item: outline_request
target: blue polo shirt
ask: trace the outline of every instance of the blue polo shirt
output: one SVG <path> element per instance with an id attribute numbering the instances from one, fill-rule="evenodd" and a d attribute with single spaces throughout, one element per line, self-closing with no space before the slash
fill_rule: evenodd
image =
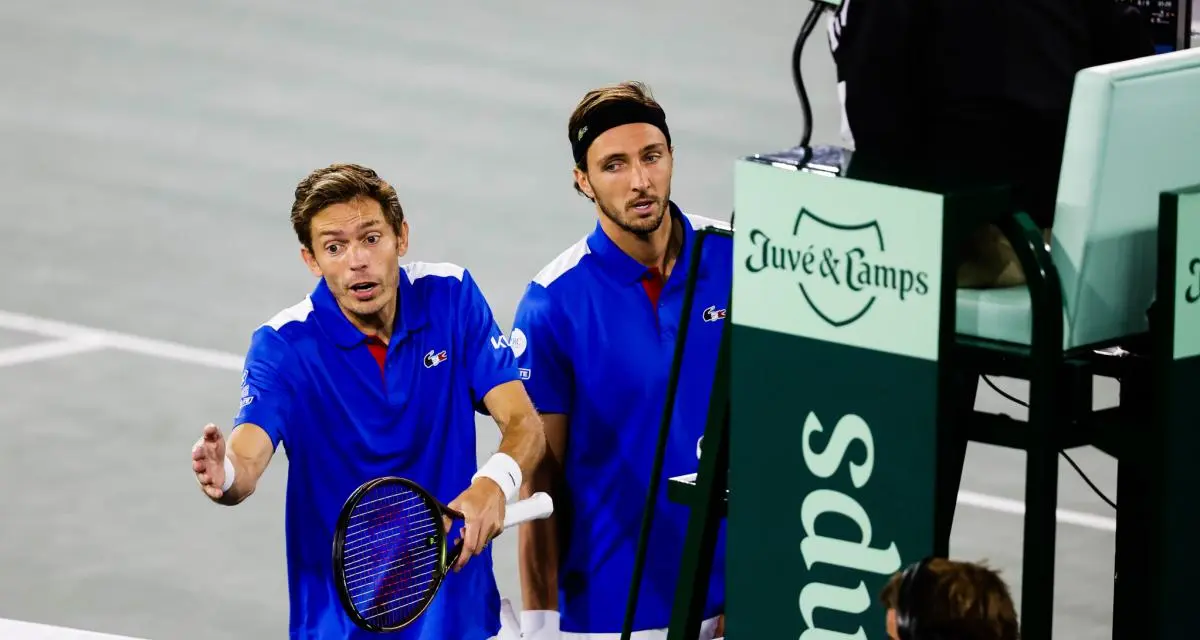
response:
<path id="1" fill-rule="evenodd" d="M 486 300 L 467 270 L 449 263 L 412 263 L 400 267 L 398 311 L 382 369 L 363 335 L 343 314 L 323 278 L 304 301 L 277 314 L 254 332 L 243 372 L 242 401 L 234 424 L 253 423 L 263 428 L 276 446 L 283 443 L 288 459 L 285 526 L 290 600 L 290 634 L 294 639 L 377 638 L 356 628 L 343 611 L 333 580 L 332 551 L 335 522 L 345 500 L 360 483 L 383 475 L 413 479 L 446 504 L 468 487 L 477 468 L 475 413 L 485 411 L 481 400 L 491 388 L 520 377 Z M 423 616 L 409 628 L 388 637 L 416 640 L 484 640 L 499 630 L 499 600 L 489 548 L 447 579 Z"/>
<path id="2" fill-rule="evenodd" d="M 527 389 L 540 413 L 566 413 L 569 423 L 564 464 L 568 496 L 556 496 L 556 513 L 562 538 L 558 581 L 562 631 L 585 633 L 619 633 L 622 627 L 677 336 L 697 223 L 726 225 L 681 213 L 672 203 L 672 216 L 685 229 L 682 250 L 654 305 L 643 281 L 649 271 L 614 244 L 597 224 L 593 232 L 559 255 L 530 282 L 516 312 L 512 342 Z M 697 472 L 697 443 L 703 434 L 732 277 L 732 241 L 724 236 L 706 238 L 688 328 L 688 336 L 645 568 L 641 580 L 635 630 L 665 628 L 669 625 L 690 509 L 666 499 L 667 478 Z M 709 590 L 706 618 L 724 611 L 724 530 L 722 526 Z"/>

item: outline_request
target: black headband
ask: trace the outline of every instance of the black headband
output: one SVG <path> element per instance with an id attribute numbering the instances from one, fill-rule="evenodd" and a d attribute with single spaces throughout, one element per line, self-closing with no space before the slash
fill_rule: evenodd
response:
<path id="1" fill-rule="evenodd" d="M 646 123 L 657 127 L 664 133 L 668 147 L 672 142 L 663 112 L 638 102 L 625 100 L 611 102 L 592 111 L 576 129 L 569 132 L 574 159 L 577 165 L 582 164 L 589 147 L 598 136 L 611 128 L 632 123 Z"/>
<path id="2" fill-rule="evenodd" d="M 904 571 L 898 592 L 896 611 L 898 634 L 901 640 L 921 640 L 926 637 L 921 624 L 923 613 L 929 609 L 929 599 L 933 596 L 932 589 L 934 585 L 933 575 L 927 567 L 933 557 L 925 557 L 921 561 L 912 564 Z"/>

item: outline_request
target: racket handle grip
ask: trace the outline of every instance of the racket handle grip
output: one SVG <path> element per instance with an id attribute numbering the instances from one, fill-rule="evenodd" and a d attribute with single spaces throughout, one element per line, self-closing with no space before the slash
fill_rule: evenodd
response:
<path id="1" fill-rule="evenodd" d="M 530 521 L 549 517 L 553 512 L 553 502 L 550 496 L 544 492 L 537 492 L 530 497 L 507 505 L 504 525 L 505 529 Z"/>

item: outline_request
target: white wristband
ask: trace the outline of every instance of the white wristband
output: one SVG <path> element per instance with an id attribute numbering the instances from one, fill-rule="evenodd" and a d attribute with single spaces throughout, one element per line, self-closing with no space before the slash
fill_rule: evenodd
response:
<path id="1" fill-rule="evenodd" d="M 472 482 L 481 477 L 489 478 L 498 484 L 505 496 L 508 503 L 514 502 L 518 498 L 522 480 L 522 473 L 520 467 L 512 457 L 502 452 L 497 452 L 491 456 L 487 462 L 472 476 Z"/>
<path id="2" fill-rule="evenodd" d="M 558 611 L 546 610 L 527 610 L 520 613 L 520 622 L 521 632 L 527 637 L 534 632 L 545 631 L 559 632 L 560 619 Z"/>
<path id="3" fill-rule="evenodd" d="M 224 459 L 225 482 L 222 486 L 222 492 L 227 492 L 233 485 L 236 473 L 235 468 L 230 458 L 227 455 Z"/>

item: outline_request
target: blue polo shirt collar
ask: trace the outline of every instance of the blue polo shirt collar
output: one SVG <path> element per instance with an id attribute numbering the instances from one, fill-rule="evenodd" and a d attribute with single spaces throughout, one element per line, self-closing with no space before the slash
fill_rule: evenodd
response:
<path id="1" fill-rule="evenodd" d="M 623 251 L 604 231 L 598 221 L 592 233 L 588 236 L 587 243 L 590 251 L 603 269 L 621 282 L 638 282 L 648 273 L 649 269 Z M 688 249 L 694 237 L 694 230 L 675 202 L 668 202 L 669 212 L 675 224 L 681 225 L 684 232 L 682 246 L 675 262 L 675 269 L 686 268 L 688 257 Z"/>
<path id="2" fill-rule="evenodd" d="M 340 348 L 351 348 L 366 342 L 367 336 L 351 323 L 339 306 L 325 279 L 321 278 L 310 297 L 313 305 L 314 314 L 321 327 Z M 420 304 L 413 285 L 406 272 L 398 267 L 399 273 L 397 302 L 399 310 L 396 317 L 390 343 L 394 344 L 400 342 L 409 334 L 425 326 L 427 319 L 424 307 Z"/>

